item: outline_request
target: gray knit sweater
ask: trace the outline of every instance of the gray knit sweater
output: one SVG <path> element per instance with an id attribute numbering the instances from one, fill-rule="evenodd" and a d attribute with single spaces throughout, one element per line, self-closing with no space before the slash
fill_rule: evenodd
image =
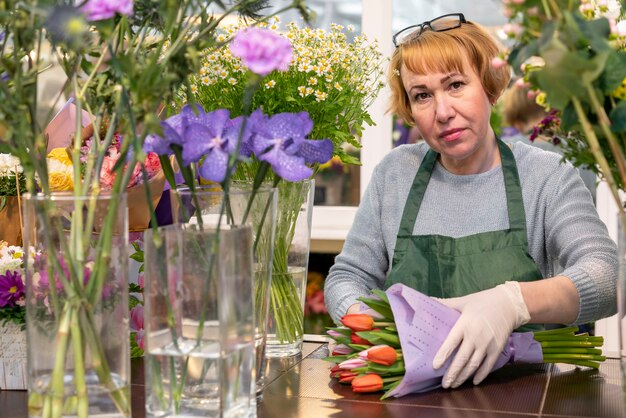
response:
<path id="1" fill-rule="evenodd" d="M 590 194 L 574 167 L 568 163 L 560 163 L 561 157 L 557 154 L 517 142 L 512 148 L 517 165 L 521 183 L 528 235 L 529 251 L 545 278 L 560 274 L 567 276 L 574 282 L 580 296 L 580 311 L 576 323 L 586 323 L 614 314 L 616 310 L 617 249 L 604 224 L 599 218 Z M 357 297 L 370 294 L 371 289 L 382 288 L 391 266 L 399 224 L 411 184 L 428 147 L 425 143 L 400 146 L 393 150 L 378 164 L 357 211 L 356 216 L 341 253 L 337 257 L 325 282 L 325 300 L 332 318 L 337 322 Z M 437 163 L 434 169 L 419 212 L 414 229 L 414 235 L 437 234 L 454 237 L 461 237 L 489 231 L 508 229 L 509 225 L 502 170 L 500 166 L 484 173 L 473 175 L 454 175 Z"/>

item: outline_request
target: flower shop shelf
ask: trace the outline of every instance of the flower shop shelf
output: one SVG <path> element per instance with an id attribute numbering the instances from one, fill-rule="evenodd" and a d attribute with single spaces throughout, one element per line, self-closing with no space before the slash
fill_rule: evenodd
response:
<path id="1" fill-rule="evenodd" d="M 379 401 L 380 394 L 354 394 L 349 387 L 330 380 L 329 374 L 330 365 L 321 359 L 328 355 L 327 345 L 320 342 L 305 342 L 302 356 L 270 360 L 268 374 L 268 384 L 258 405 L 258 418 L 283 417 L 306 418 L 351 418 L 355 416 L 406 418 L 417 416 L 458 417 L 482 417 L 487 416 L 507 418 L 549 416 L 553 418 L 566 417 L 599 417 L 614 418 L 625 417 L 619 370 L 619 360 L 611 358 L 605 361 L 598 370 L 582 369 L 563 364 L 546 365 L 508 365 L 493 373 L 479 386 L 466 384 L 455 390 L 439 390 L 417 395 L 409 395 L 402 398 Z M 27 397 L 25 391 L 0 391 L 0 409 L 2 418 L 27 418 Z M 139 418 L 145 417 L 144 397 L 143 360 L 135 359 L 132 363 L 132 417 Z"/>

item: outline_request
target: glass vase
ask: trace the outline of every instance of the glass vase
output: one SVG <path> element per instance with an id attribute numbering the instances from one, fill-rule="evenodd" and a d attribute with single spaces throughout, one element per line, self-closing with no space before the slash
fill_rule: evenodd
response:
<path id="1" fill-rule="evenodd" d="M 146 414 L 151 417 L 248 417 L 254 409 L 254 307 L 250 302 L 253 298 L 252 229 L 248 226 L 220 225 L 218 229 L 207 225 L 175 224 L 153 230 L 147 230 L 145 234 L 145 313 L 144 317 Z"/>
<path id="2" fill-rule="evenodd" d="M 267 331 L 267 321 L 273 250 L 274 229 L 277 197 L 276 188 L 262 187 L 253 192 L 252 183 L 240 182 L 233 182 L 227 194 L 217 187 L 209 186 L 197 187 L 194 194 L 185 186 L 172 191 L 171 196 L 173 221 L 177 223 L 198 224 L 198 215 L 203 223 L 215 226 L 219 224 L 236 226 L 247 225 L 251 226 L 255 240 L 253 245 L 255 326 L 256 392 L 260 395 L 265 384 L 266 361 L 265 354 Z"/>
<path id="3" fill-rule="evenodd" d="M 111 417 L 130 417 L 130 361 L 128 335 L 128 228 L 126 195 L 75 196 L 69 193 L 55 193 L 51 195 L 23 195 L 28 363 L 28 407 L 30 417 L 92 416 Z"/>
<path id="4" fill-rule="evenodd" d="M 301 353 L 304 329 L 304 306 L 306 290 L 314 193 L 315 186 L 313 178 L 298 182 L 280 182 L 278 188 L 278 203 L 275 235 L 272 278 L 270 296 L 270 311 L 268 315 L 268 331 L 266 356 L 274 358 L 292 356 Z"/>

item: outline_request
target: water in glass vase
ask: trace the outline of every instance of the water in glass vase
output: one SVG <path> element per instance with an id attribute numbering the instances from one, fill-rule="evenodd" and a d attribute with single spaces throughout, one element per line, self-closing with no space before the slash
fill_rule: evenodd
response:
<path id="1" fill-rule="evenodd" d="M 268 332 L 266 352 L 266 357 L 285 357 L 300 354 L 302 347 L 304 327 L 303 323 L 304 315 L 304 306 L 307 277 L 307 269 L 303 267 L 288 267 L 288 273 L 273 273 L 271 286 L 270 309 L 267 328 Z"/>
<path id="2" fill-rule="evenodd" d="M 128 407 L 115 404 L 115 399 L 130 399 L 130 388 L 126 380 L 115 374 L 110 375 L 109 387 L 105 387 L 93 370 L 86 373 L 84 381 L 89 401 L 87 414 L 91 417 L 106 418 L 128 418 Z M 40 417 L 51 416 L 46 400 L 52 398 L 51 388 L 51 374 L 44 374 L 33 380 L 33 385 L 30 389 L 28 409 L 30 417 Z M 73 371 L 69 370 L 64 379 L 62 416 L 78 416 L 78 400 Z"/>
<path id="3" fill-rule="evenodd" d="M 152 417 L 200 417 L 241 418 L 249 416 L 252 407 L 250 395 L 254 376 L 250 371 L 253 367 L 254 346 L 252 342 L 244 344 L 239 343 L 221 353 L 219 344 L 203 341 L 199 347 L 196 340 L 180 338 L 177 344 L 172 343 L 146 351 L 145 362 L 146 384 L 146 415 Z"/>

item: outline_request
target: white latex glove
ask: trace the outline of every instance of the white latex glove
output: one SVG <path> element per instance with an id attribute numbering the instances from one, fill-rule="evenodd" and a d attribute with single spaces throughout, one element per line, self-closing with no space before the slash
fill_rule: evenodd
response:
<path id="1" fill-rule="evenodd" d="M 466 296 L 446 299 L 437 299 L 442 303 L 461 312 L 461 315 L 443 343 L 433 360 L 433 368 L 437 369 L 441 367 L 452 353 L 459 348 L 449 368 L 443 378 L 442 383 L 443 388 L 456 388 L 475 373 L 473 383 L 478 384 L 489 374 L 513 330 L 527 323 L 531 319 L 522 295 L 519 283 L 510 281 L 490 289 L 471 294 Z"/>

